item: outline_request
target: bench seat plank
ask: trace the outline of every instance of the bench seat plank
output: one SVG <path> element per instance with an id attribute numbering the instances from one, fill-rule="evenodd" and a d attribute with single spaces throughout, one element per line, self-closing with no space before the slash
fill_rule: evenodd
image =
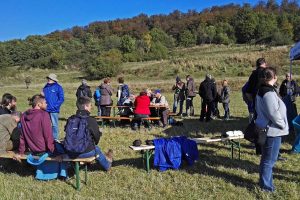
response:
<path id="1" fill-rule="evenodd" d="M 62 157 L 63 157 L 62 161 L 65 162 L 93 162 L 96 158 L 97 157 L 81 158 L 77 158 L 73 159 L 69 158 L 67 154 L 63 154 Z M 16 153 L 12 151 L 0 151 L 0 158 L 10 158 L 12 159 L 15 155 Z M 57 157 L 47 157 L 46 160 L 51 161 L 59 161 L 59 158 Z M 27 155 L 26 154 L 21 156 L 21 159 L 27 159 Z M 32 156 L 37 159 L 40 157 L 38 156 Z"/>

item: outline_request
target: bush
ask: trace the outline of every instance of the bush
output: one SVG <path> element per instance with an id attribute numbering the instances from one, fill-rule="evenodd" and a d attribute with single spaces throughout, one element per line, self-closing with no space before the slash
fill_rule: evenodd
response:
<path id="1" fill-rule="evenodd" d="M 88 77 L 88 79 L 101 79 L 105 77 L 110 77 L 118 75 L 118 72 L 120 72 L 120 66 L 122 62 L 122 55 L 120 51 L 116 49 L 109 50 L 111 51 L 106 52 L 99 56 L 95 59 L 90 59 L 93 60 L 89 63 L 86 63 L 85 70 L 86 73 Z"/>

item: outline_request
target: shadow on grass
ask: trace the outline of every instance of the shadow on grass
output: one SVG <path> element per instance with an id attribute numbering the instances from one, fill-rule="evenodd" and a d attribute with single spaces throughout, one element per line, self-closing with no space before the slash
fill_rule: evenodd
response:
<path id="1" fill-rule="evenodd" d="M 194 118 L 188 119 L 186 118 L 182 120 L 183 126 L 172 126 L 168 128 L 163 131 L 167 136 L 184 135 L 190 137 L 196 137 L 203 134 L 216 134 L 220 135 L 222 133 L 227 132 L 225 131 L 241 130 L 243 131 L 246 127 L 248 123 L 248 118 L 234 117 L 233 116 L 230 120 L 226 121 L 218 119 L 217 120 L 213 120 L 209 122 L 201 122 L 197 119 L 199 118 Z"/>
<path id="2" fill-rule="evenodd" d="M 225 172 L 223 171 L 219 171 L 214 168 L 221 167 L 246 171 L 251 174 L 259 173 L 259 163 L 255 163 L 248 160 L 244 160 L 232 159 L 228 157 L 221 156 L 213 154 L 216 152 L 209 150 L 200 150 L 199 155 L 200 159 L 194 166 L 186 169 L 187 172 L 192 174 L 197 173 L 212 176 L 217 178 L 221 178 L 227 182 L 231 182 L 232 184 L 236 186 L 248 188 L 250 190 L 255 190 L 255 187 L 257 187 L 258 183 L 249 180 L 234 174 Z M 296 177 L 299 177 L 299 173 L 295 171 L 285 170 L 277 168 L 274 168 L 273 171 L 274 178 L 281 180 L 284 180 L 294 182 L 299 182 L 300 180 Z"/>
<path id="3" fill-rule="evenodd" d="M 35 167 L 32 166 L 25 161 L 23 160 L 22 159 L 22 163 L 20 163 L 11 159 L 7 159 L 1 158 L 0 161 L 0 172 L 2 172 L 8 174 L 17 174 L 24 177 L 32 176 L 34 175 L 36 170 Z"/>

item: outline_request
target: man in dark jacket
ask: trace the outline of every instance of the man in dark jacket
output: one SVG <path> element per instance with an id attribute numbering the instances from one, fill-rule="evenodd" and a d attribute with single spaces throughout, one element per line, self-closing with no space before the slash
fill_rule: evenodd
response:
<path id="1" fill-rule="evenodd" d="M 194 80 L 190 75 L 187 75 L 186 78 L 187 83 L 186 86 L 186 116 L 193 116 L 194 114 L 193 99 L 196 95 L 195 90 L 196 92 L 196 88 Z"/>
<path id="2" fill-rule="evenodd" d="M 79 97 L 85 96 L 91 98 L 92 98 L 92 93 L 90 88 L 91 87 L 87 85 L 87 81 L 84 79 L 83 78 L 82 83 L 78 88 L 76 92 L 76 96 L 78 100 Z"/>
<path id="3" fill-rule="evenodd" d="M 263 70 L 267 67 L 266 62 L 264 58 L 258 58 L 256 62 L 256 67 L 257 67 L 252 73 L 249 78 L 248 83 L 248 85 L 245 92 L 245 95 L 247 95 L 247 99 L 253 102 L 254 104 L 255 100 L 256 94 L 262 82 L 263 78 Z"/>
<path id="4" fill-rule="evenodd" d="M 87 127 L 94 143 L 87 147 L 86 151 L 78 156 L 78 158 L 82 158 L 91 157 L 96 155 L 98 156 L 96 159 L 99 164 L 107 171 L 110 170 L 112 162 L 112 150 L 110 150 L 104 155 L 101 151 L 99 147 L 97 145 L 99 142 L 102 134 L 99 129 L 97 122 L 94 118 L 90 117 L 90 114 L 92 107 L 91 99 L 87 97 L 79 97 L 76 103 L 77 107 L 78 111 L 77 109 L 76 115 L 81 116 L 88 117 L 87 120 Z"/>
<path id="5" fill-rule="evenodd" d="M 211 113 L 213 106 L 214 100 L 216 99 L 217 93 L 216 85 L 212 82 L 210 74 L 207 74 L 204 81 L 202 82 L 201 83 L 199 89 L 199 94 L 202 99 L 201 113 L 200 117 L 200 121 L 204 121 L 204 117 L 206 117 L 206 120 L 207 122 L 211 120 Z"/>
<path id="6" fill-rule="evenodd" d="M 58 123 L 59 117 L 60 108 L 64 101 L 64 92 L 62 86 L 57 83 L 58 81 L 57 77 L 55 74 L 51 74 L 45 78 L 47 78 L 47 83 L 44 87 L 42 93 L 42 95 L 46 97 L 45 98 L 47 103 L 47 109 L 46 111 L 51 114 L 50 115 L 52 124 L 52 130 L 54 139 L 58 139 L 59 135 L 59 127 Z"/>
<path id="7" fill-rule="evenodd" d="M 248 85 L 245 92 L 245 95 L 248 101 L 248 104 L 252 104 L 254 109 L 254 117 L 252 118 L 256 118 L 255 105 L 255 100 L 258 90 L 263 82 L 263 70 L 267 67 L 266 62 L 264 58 L 258 58 L 256 62 L 256 67 L 257 67 L 251 74 L 248 81 Z M 256 144 L 256 154 L 261 154 L 261 149 L 260 145 Z"/>
<path id="8" fill-rule="evenodd" d="M 14 111 L 16 110 L 16 101 L 17 101 L 16 97 L 15 97 L 9 93 L 4 93 L 6 94 L 3 94 L 1 103 L 0 108 L 0 115 L 5 114 L 10 114 Z"/>

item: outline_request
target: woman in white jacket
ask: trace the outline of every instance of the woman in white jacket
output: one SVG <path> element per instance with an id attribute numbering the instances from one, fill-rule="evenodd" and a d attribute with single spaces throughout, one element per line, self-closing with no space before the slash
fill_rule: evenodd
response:
<path id="1" fill-rule="evenodd" d="M 266 130 L 267 137 L 265 142 L 262 146 L 262 154 L 260 164 L 259 179 L 259 183 L 261 188 L 266 191 L 273 192 L 275 189 L 273 183 L 273 178 L 272 171 L 278 156 L 281 143 L 281 137 L 289 134 L 288 129 L 289 130 L 286 112 L 286 107 L 282 100 L 279 97 L 274 87 L 277 80 L 276 70 L 272 67 L 268 67 L 263 70 L 264 83 L 260 87 L 258 93 L 256 97 L 256 105 L 257 118 L 255 124 L 259 127 Z"/>

